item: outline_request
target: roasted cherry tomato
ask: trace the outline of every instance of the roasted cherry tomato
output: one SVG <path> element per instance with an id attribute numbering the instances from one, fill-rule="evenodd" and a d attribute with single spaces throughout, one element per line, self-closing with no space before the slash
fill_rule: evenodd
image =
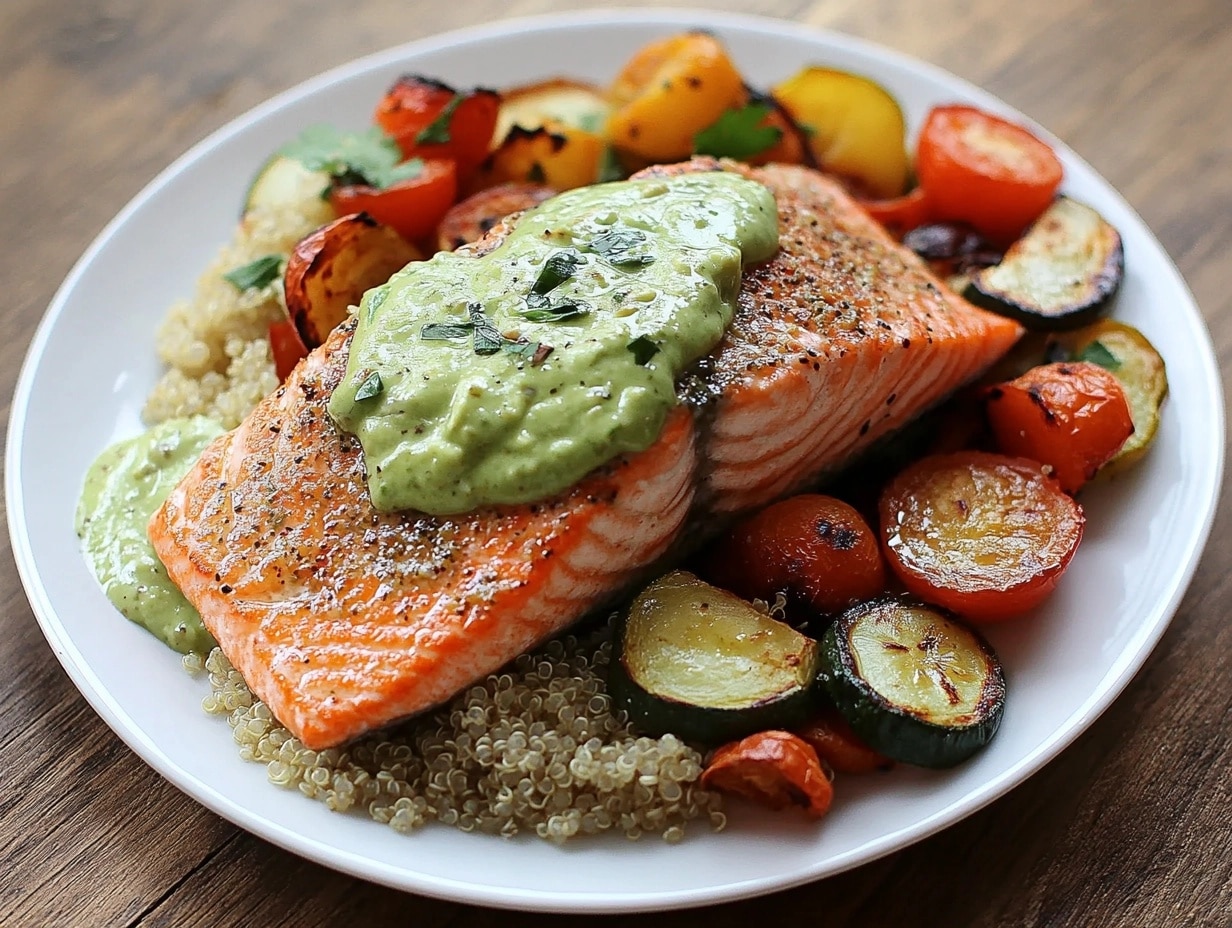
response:
<path id="1" fill-rule="evenodd" d="M 1012 240 L 1050 205 L 1062 179 L 1063 168 L 1052 148 L 1020 126 L 970 106 L 942 106 L 930 111 L 919 138 L 916 168 L 920 184 L 926 192 L 935 219 L 965 221 L 1000 243 Z"/>
<path id="2" fill-rule="evenodd" d="M 269 338 L 272 356 L 274 361 L 276 374 L 280 382 L 285 381 L 298 362 L 308 355 L 308 351 L 294 323 L 288 317 L 271 323 L 269 327 Z"/>
<path id="3" fill-rule="evenodd" d="M 772 603 L 777 592 L 785 593 L 790 601 L 820 613 L 838 612 L 857 601 L 877 595 L 885 590 L 886 572 L 875 534 L 855 508 L 833 497 L 804 494 L 774 504 L 731 530 L 718 544 L 703 570 L 714 583 L 748 599 L 758 598 Z"/>
<path id="4" fill-rule="evenodd" d="M 1005 453 L 1027 457 L 1048 465 L 1065 492 L 1075 493 L 1108 461 L 1112 459 L 1135 430 L 1130 407 L 1120 382 L 1111 372 L 1091 362 L 1059 362 L 1040 366 L 1013 380 L 991 387 L 987 393 L 987 416 L 998 446 Z"/>
<path id="5" fill-rule="evenodd" d="M 482 190 L 462 200 L 451 207 L 437 228 L 437 250 L 450 251 L 478 240 L 500 221 L 511 214 L 532 208 L 555 194 L 555 190 L 549 187 L 521 182 L 510 182 Z"/>
<path id="6" fill-rule="evenodd" d="M 829 708 L 795 732 L 814 749 L 822 762 L 838 773 L 859 774 L 891 769 L 895 762 L 876 751 L 860 740 L 837 709 Z"/>
<path id="7" fill-rule="evenodd" d="M 386 93 L 376 109 L 375 122 L 389 135 L 395 139 L 405 156 L 455 161 L 460 176 L 468 176 L 487 154 L 492 142 L 501 102 L 498 92 L 481 88 L 459 91 L 442 82 L 416 75 L 403 75 Z"/>
<path id="8" fill-rule="evenodd" d="M 1030 610 L 1052 591 L 1074 555 L 1084 531 L 1083 510 L 1035 460 L 976 451 L 965 451 L 927 457 L 908 467 L 884 489 L 879 505 L 881 538 L 890 567 L 910 593 L 976 622 L 1002 620 Z"/>
<path id="9" fill-rule="evenodd" d="M 444 160 L 427 160 L 417 175 L 382 189 L 364 185 L 351 185 L 332 188 L 330 195 L 331 204 L 340 215 L 365 212 L 381 223 L 389 226 L 410 242 L 422 242 L 431 235 L 454 202 L 457 194 L 457 179 L 454 162 Z"/>
<path id="10" fill-rule="evenodd" d="M 705 788 L 739 795 L 772 809 L 797 808 L 811 817 L 820 818 L 828 811 L 833 795 L 832 786 L 813 747 L 796 735 L 783 731 L 765 731 L 717 748 L 701 776 L 701 784 Z"/>
<path id="11" fill-rule="evenodd" d="M 901 239 L 905 233 L 929 222 L 931 217 L 928 200 L 922 187 L 917 186 L 907 193 L 900 196 L 884 199 L 864 199 L 857 201 L 873 218 L 880 223 L 894 236 Z"/>

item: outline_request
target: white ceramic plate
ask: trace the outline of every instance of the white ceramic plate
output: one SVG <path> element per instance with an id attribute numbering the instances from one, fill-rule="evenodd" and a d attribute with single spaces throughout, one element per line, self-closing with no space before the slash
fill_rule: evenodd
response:
<path id="1" fill-rule="evenodd" d="M 331 867 L 406 890 L 479 904 L 560 911 L 624 911 L 680 907 L 755 895 L 839 872 L 911 843 L 975 811 L 1040 768 L 1091 723 L 1126 684 L 1162 633 L 1192 574 L 1211 523 L 1223 465 L 1223 401 L 1209 336 L 1183 281 L 1155 239 L 1116 193 L 1061 144 L 1067 191 L 1099 209 L 1124 235 L 1128 270 L 1116 315 L 1145 330 L 1168 361 L 1172 393 L 1156 446 L 1144 465 L 1122 482 L 1086 494 L 1088 536 L 1060 590 L 1037 616 L 994 631 L 992 637 L 1008 669 L 1011 696 L 1001 733 L 988 750 L 958 770 L 942 773 L 902 770 L 886 777 L 843 779 L 835 808 L 820 826 L 776 816 L 736 815 L 729 830 L 715 836 L 698 824 L 681 846 L 611 837 L 559 848 L 532 838 L 507 841 L 432 826 L 409 838 L 359 817 L 344 816 L 266 783 L 263 767 L 238 760 L 226 723 L 199 710 L 204 684 L 185 675 L 175 655 L 113 611 L 84 566 L 71 526 L 84 469 L 103 446 L 140 429 L 139 409 L 157 373 L 152 331 L 171 301 L 186 294 L 218 245 L 230 236 L 238 202 L 256 165 L 306 125 L 323 121 L 359 128 L 394 75 L 409 69 L 463 84 L 505 86 L 560 73 L 607 82 L 635 48 L 654 37 L 702 24 L 720 34 L 750 81 L 766 86 L 813 62 L 874 75 L 898 97 L 915 127 L 931 103 L 965 100 L 1015 116 L 995 98 L 933 67 L 852 39 L 774 21 L 696 12 L 627 11 L 550 17 L 468 30 L 375 55 L 302 84 L 225 127 L 164 171 L 104 230 L 65 281 L 35 336 L 15 395 L 7 451 L 8 513 L 14 551 L 31 603 L 53 650 L 81 691 L 114 730 L 154 768 L 207 807 L 266 839 Z"/>

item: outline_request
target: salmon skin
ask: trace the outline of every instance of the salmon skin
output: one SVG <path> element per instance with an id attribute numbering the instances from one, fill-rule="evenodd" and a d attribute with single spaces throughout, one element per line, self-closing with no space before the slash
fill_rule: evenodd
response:
<path id="1" fill-rule="evenodd" d="M 433 706 L 607 602 L 670 555 L 674 544 L 814 481 L 995 363 L 1022 333 L 1017 324 L 977 309 L 944 288 L 916 257 L 889 238 L 836 184 L 808 169 L 780 166 L 755 169 L 701 159 L 644 173 L 722 169 L 740 171 L 770 187 L 779 205 L 780 252 L 744 276 L 733 323 L 720 345 L 679 383 L 681 402 L 650 449 L 611 461 L 559 497 L 531 505 L 490 508 L 456 517 L 377 512 L 370 504 L 359 442 L 332 425 L 325 404 L 344 373 L 352 327 L 343 324 L 234 430 L 213 444 L 150 521 L 149 535 L 170 576 L 195 606 L 233 665 L 281 722 L 310 748 L 327 748 Z M 472 253 L 491 250 L 510 226 L 502 223 Z"/>

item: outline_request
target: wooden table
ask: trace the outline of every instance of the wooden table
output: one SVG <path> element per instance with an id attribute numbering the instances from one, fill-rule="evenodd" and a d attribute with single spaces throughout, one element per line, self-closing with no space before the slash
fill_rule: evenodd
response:
<path id="1" fill-rule="evenodd" d="M 1226 926 L 1232 924 L 1232 627 L 1227 618 L 1232 570 L 1232 523 L 1224 506 L 1208 550 L 1175 620 L 1144 669 L 1110 710 L 1062 756 L 1009 795 L 932 839 L 838 877 L 759 900 L 685 913 L 613 919 L 621 924 L 726 925 L 796 921 L 860 926 Z M 0 7 L 0 249 L 0 395 L 9 397 L 26 345 L 57 284 L 102 225 L 162 166 L 215 128 L 275 92 L 355 55 L 471 23 L 580 5 L 562 0 L 455 0 L 451 3 L 360 0 L 282 4 L 132 0 L 6 0 Z M 0 687 L 0 924 L 7 926 L 150 926 L 521 925 L 564 924 L 565 918 L 501 913 L 401 894 L 341 876 L 283 852 L 217 818 L 154 775 L 105 726 L 77 693 L 43 642 L 7 553 L 0 561 L 0 664 L 5 670 Z M 1023 5 L 990 0 L 821 0 L 723 1 L 712 6 L 779 16 L 860 35 L 941 65 L 995 92 L 1058 133 L 1126 195 L 1178 263 L 1206 314 L 1225 372 L 1232 364 L 1232 300 L 1228 265 L 1232 236 L 1232 5 L 1225 0 L 1041 0 Z"/>

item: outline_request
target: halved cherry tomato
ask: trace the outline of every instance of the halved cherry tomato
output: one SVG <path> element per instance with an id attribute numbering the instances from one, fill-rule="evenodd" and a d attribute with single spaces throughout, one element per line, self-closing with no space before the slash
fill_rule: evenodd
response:
<path id="1" fill-rule="evenodd" d="M 330 203 L 340 215 L 365 212 L 381 223 L 389 226 L 410 242 L 422 242 L 430 236 L 456 199 L 457 179 L 454 162 L 443 160 L 425 160 L 419 174 L 381 189 L 365 185 L 350 185 L 333 188 L 330 193 Z"/>
<path id="2" fill-rule="evenodd" d="M 1084 519 L 1081 507 L 1037 461 L 977 451 L 965 451 L 927 457 L 908 467 L 884 489 L 879 506 L 882 542 L 890 567 L 909 592 L 978 623 L 1006 619 L 1031 609 L 1051 593 L 1073 556 L 1083 535 Z"/>
<path id="3" fill-rule="evenodd" d="M 857 201 L 874 219 L 880 223 L 895 237 L 901 239 L 905 233 L 931 221 L 931 213 L 928 199 L 923 188 L 918 186 L 907 193 L 900 196 L 884 199 L 862 199 Z"/>
<path id="4" fill-rule="evenodd" d="M 797 808 L 813 818 L 820 818 L 828 811 L 833 795 L 833 789 L 815 750 L 799 736 L 783 731 L 765 731 L 719 747 L 701 775 L 701 784 L 705 788 L 739 795 L 772 809 Z"/>
<path id="5" fill-rule="evenodd" d="M 464 178 L 483 160 L 491 146 L 501 102 L 499 93 L 483 88 L 460 91 L 439 81 L 416 75 L 403 75 L 387 92 L 376 109 L 375 122 L 389 135 L 395 139 L 406 157 L 453 160 Z"/>
<path id="6" fill-rule="evenodd" d="M 859 739 L 837 709 L 831 708 L 826 710 L 795 732 L 816 751 L 820 760 L 838 773 L 859 774 L 891 769 L 894 765 L 894 761 L 877 752 Z"/>
<path id="7" fill-rule="evenodd" d="M 746 598 L 773 601 L 777 592 L 784 592 L 793 601 L 819 613 L 837 612 L 862 599 L 873 597 L 886 589 L 886 571 L 875 534 L 855 508 L 836 498 L 806 493 L 776 503 L 734 528 L 719 542 L 703 570 L 715 584 Z"/>
<path id="8" fill-rule="evenodd" d="M 280 382 L 285 381 L 298 362 L 308 355 L 308 351 L 294 323 L 288 317 L 272 322 L 269 327 L 269 338 L 276 374 Z"/>
<path id="9" fill-rule="evenodd" d="M 1049 465 L 1064 491 L 1074 494 L 1115 454 L 1135 430 L 1130 409 L 1123 387 L 1112 373 L 1090 362 L 1059 362 L 1034 368 L 1018 378 L 989 388 L 987 395 L 987 416 L 999 448 L 1006 453 L 1030 458 Z"/>
<path id="10" fill-rule="evenodd" d="M 1052 148 L 1022 127 L 976 108 L 956 105 L 938 107 L 931 111 L 922 129 L 918 145 L 916 172 L 928 196 L 935 219 L 965 221 L 1000 243 L 1010 241 L 1045 210 L 1054 197 L 1062 179 L 1063 168 Z"/>

